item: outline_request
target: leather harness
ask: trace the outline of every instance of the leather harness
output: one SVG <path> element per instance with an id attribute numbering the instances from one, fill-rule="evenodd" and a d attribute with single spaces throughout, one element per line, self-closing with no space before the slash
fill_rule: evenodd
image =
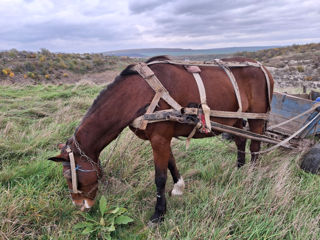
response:
<path id="1" fill-rule="evenodd" d="M 169 60 L 159 61 L 155 61 L 147 63 L 139 63 L 133 66 L 131 69 L 137 71 L 139 74 L 149 85 L 155 92 L 154 96 L 144 115 L 137 118 L 131 123 L 131 126 L 142 130 L 146 129 L 148 123 L 151 123 L 165 121 L 176 121 L 186 123 L 184 115 L 190 115 L 197 116 L 196 126 L 190 134 L 188 138 L 190 140 L 195 133 L 196 129 L 200 129 L 200 132 L 205 133 L 211 132 L 211 126 L 210 117 L 235 118 L 260 119 L 267 120 L 270 113 L 251 113 L 243 112 L 242 103 L 239 88 L 236 80 L 230 68 L 235 67 L 257 67 L 261 69 L 265 76 L 268 92 L 268 97 L 269 111 L 270 109 L 271 98 L 270 79 L 263 65 L 258 62 L 228 62 L 217 59 L 212 62 L 201 63 L 199 62 L 177 62 Z M 201 109 L 197 108 L 184 108 L 171 97 L 169 93 L 156 76 L 149 66 L 155 64 L 165 64 L 182 65 L 186 68 L 188 72 L 192 73 L 197 84 L 200 97 Z M 212 110 L 208 107 L 206 100 L 206 92 L 200 73 L 201 71 L 199 66 L 216 66 L 220 67 L 224 70 L 233 86 L 239 107 L 237 112 Z M 158 111 L 154 112 L 157 105 L 161 98 L 170 105 L 172 109 Z M 176 119 L 177 112 L 181 114 L 182 118 Z"/>
<path id="2" fill-rule="evenodd" d="M 131 126 L 142 130 L 146 129 L 148 123 L 152 123 L 164 121 L 173 121 L 196 125 L 188 137 L 187 146 L 198 128 L 201 133 L 209 133 L 212 129 L 212 124 L 218 124 L 210 121 L 210 117 L 236 118 L 259 119 L 267 120 L 270 113 L 252 113 L 242 112 L 242 103 L 239 89 L 235 78 L 230 68 L 233 67 L 259 67 L 263 72 L 265 76 L 267 84 L 269 109 L 270 109 L 271 97 L 270 81 L 267 73 L 263 66 L 259 62 L 255 63 L 251 62 L 226 62 L 217 59 L 212 62 L 201 63 L 197 62 L 188 63 L 182 62 L 174 62 L 169 60 L 159 61 L 155 61 L 147 63 L 140 62 L 132 67 L 149 85 L 155 92 L 154 96 L 144 115 L 137 118 L 131 123 Z M 188 72 L 192 73 L 196 82 L 199 91 L 201 108 L 185 108 L 183 107 L 171 97 L 168 91 L 159 80 L 149 66 L 155 64 L 167 64 L 182 65 L 186 68 Z M 238 103 L 239 107 L 237 112 L 213 110 L 211 110 L 207 104 L 205 88 L 200 74 L 201 70 L 198 66 L 219 66 L 225 71 L 232 84 Z M 79 166 L 75 164 L 74 154 L 69 145 L 66 149 L 71 163 L 65 163 L 70 165 L 72 188 L 71 192 L 75 194 L 81 194 L 82 192 L 78 190 L 77 171 L 88 172 L 96 171 L 98 179 L 101 177 L 99 173 L 100 165 L 96 163 L 82 151 L 79 144 L 73 135 L 73 141 L 80 155 L 86 159 L 92 165 L 92 169 L 90 170 L 81 169 Z M 154 111 L 160 100 L 161 98 L 170 105 L 172 109 L 162 110 L 154 112 Z M 96 189 L 98 184 L 95 184 L 91 189 L 89 193 Z M 215 126 L 217 130 L 220 126 Z"/>

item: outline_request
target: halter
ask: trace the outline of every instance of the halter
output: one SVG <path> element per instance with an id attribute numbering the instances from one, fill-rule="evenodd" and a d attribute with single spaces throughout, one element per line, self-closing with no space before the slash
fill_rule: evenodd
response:
<path id="1" fill-rule="evenodd" d="M 101 168 L 100 164 L 95 162 L 81 150 L 80 146 L 78 142 L 75 137 L 74 135 L 73 137 L 73 141 L 76 148 L 80 155 L 80 158 L 83 158 L 92 165 L 92 170 L 82 169 L 80 165 L 76 165 L 75 163 L 74 154 L 69 145 L 68 144 L 66 150 L 69 156 L 70 162 L 70 163 L 67 162 L 62 165 L 66 166 L 70 165 L 71 176 L 72 188 L 71 193 L 78 194 L 82 193 L 82 191 L 78 190 L 77 182 L 77 175 L 76 171 L 80 171 L 86 173 L 92 172 L 95 171 L 99 180 L 101 177 L 99 171 Z M 89 192 L 90 193 L 95 189 L 97 188 L 97 184 L 95 184 Z"/>

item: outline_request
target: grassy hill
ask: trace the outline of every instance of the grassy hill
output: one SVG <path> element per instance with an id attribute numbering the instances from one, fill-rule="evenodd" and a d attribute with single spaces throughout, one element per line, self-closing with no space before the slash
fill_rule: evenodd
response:
<path id="1" fill-rule="evenodd" d="M 320 213 L 319 176 L 305 173 L 296 166 L 301 153 L 280 150 L 263 156 L 257 166 L 246 165 L 241 169 L 236 168 L 236 156 L 233 145 L 218 138 L 210 138 L 199 140 L 192 140 L 189 150 L 185 151 L 185 142 L 177 140 L 173 141 L 173 152 L 176 157 L 178 167 L 186 182 L 185 196 L 176 198 L 168 196 L 168 211 L 164 223 L 155 227 L 148 227 L 148 220 L 152 213 L 155 201 L 154 171 L 151 148 L 148 143 L 133 136 L 127 128 L 120 137 L 117 147 L 109 160 L 114 143 L 107 147 L 101 157 L 108 181 L 102 184 L 100 194 L 106 197 L 108 206 L 127 207 L 129 216 L 135 220 L 132 224 L 118 228 L 111 234 L 114 239 L 272 239 L 320 239 L 319 219 Z M 18 86 L 0 86 L 0 239 L 97 239 L 97 235 L 85 235 L 73 226 L 88 217 L 99 223 L 98 205 L 83 215 L 72 205 L 66 184 L 62 174 L 62 166 L 46 159 L 58 153 L 56 145 L 71 136 L 88 108 L 102 87 L 95 85 L 81 85 L 40 85 Z M 169 176 L 166 193 L 172 188 L 172 181 Z"/>
<path id="2" fill-rule="evenodd" d="M 216 58 L 220 58 L 232 56 L 242 56 L 252 58 L 258 60 L 271 67 L 282 68 L 291 60 L 298 61 L 293 67 L 289 64 L 288 68 L 293 69 L 297 69 L 302 67 L 307 70 L 303 61 L 311 61 L 310 67 L 319 72 L 320 52 L 320 44 L 295 45 L 287 47 L 267 49 L 256 51 L 261 48 L 269 48 L 267 47 L 230 48 L 218 49 L 205 49 L 201 50 L 183 49 L 138 49 L 139 54 L 145 58 L 141 59 L 121 56 L 109 56 L 105 54 L 74 54 L 52 53 L 45 49 L 38 52 L 32 52 L 12 50 L 0 52 L 0 82 L 15 83 L 62 83 L 66 82 L 70 83 L 74 83 L 80 80 L 85 74 L 87 78 L 93 79 L 98 78 L 103 79 L 107 77 L 100 74 L 108 71 L 113 73 L 112 76 L 114 76 L 128 65 L 156 55 L 170 55 L 173 59 L 197 61 L 211 61 Z M 117 51 L 120 55 L 135 55 L 137 49 Z M 317 72 L 306 71 L 305 79 L 317 79 Z M 108 81 L 113 80 L 113 77 L 109 78 L 107 75 Z M 106 83 L 106 81 L 98 81 Z"/>
<path id="3" fill-rule="evenodd" d="M 274 48 L 262 50 L 254 52 L 247 52 L 249 51 L 240 52 L 236 53 L 236 55 L 241 56 L 252 58 L 258 60 L 258 61 L 267 62 L 274 58 L 289 58 L 297 60 L 302 59 L 310 59 L 317 58 L 317 60 L 319 60 L 320 54 L 320 43 L 310 43 L 312 44 L 299 45 L 295 45 L 284 47 Z"/>
<path id="4" fill-rule="evenodd" d="M 6 81 L 16 83 L 22 83 L 26 82 L 39 83 L 68 82 L 68 78 L 74 78 L 79 75 L 99 73 L 106 71 L 119 71 L 128 65 L 137 61 L 136 59 L 125 57 L 108 56 L 101 54 L 75 54 L 53 53 L 45 49 L 37 52 L 18 51 L 12 48 L 12 50 L 0 52 L 0 81 Z"/>

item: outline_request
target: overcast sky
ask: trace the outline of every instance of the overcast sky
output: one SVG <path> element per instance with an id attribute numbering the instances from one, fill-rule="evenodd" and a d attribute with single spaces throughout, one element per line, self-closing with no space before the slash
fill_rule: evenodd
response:
<path id="1" fill-rule="evenodd" d="M 192 48 L 196 49 L 211 48 L 248 46 L 287 45 L 320 42 L 320 0 L 103 0 L 0 0 L 0 50 L 15 48 L 19 50 L 37 50 L 44 48 L 59 52 L 100 52 L 120 49 L 143 48 Z"/>

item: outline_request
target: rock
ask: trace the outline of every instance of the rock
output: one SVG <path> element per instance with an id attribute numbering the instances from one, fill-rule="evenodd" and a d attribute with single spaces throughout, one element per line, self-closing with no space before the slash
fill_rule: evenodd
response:
<path id="1" fill-rule="evenodd" d="M 315 174 L 320 174 L 320 143 L 319 143 L 315 145 L 307 152 L 307 153 L 302 156 L 302 159 L 300 167 L 305 171 L 308 172 Z"/>

